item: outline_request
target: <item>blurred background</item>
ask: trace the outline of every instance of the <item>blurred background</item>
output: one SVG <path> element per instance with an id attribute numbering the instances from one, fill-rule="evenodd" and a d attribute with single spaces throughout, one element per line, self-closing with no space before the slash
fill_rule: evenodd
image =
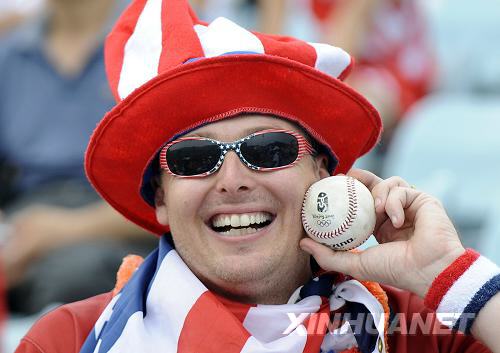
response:
<path id="1" fill-rule="evenodd" d="M 103 60 L 103 41 L 117 17 L 127 4 L 128 0 L 0 0 L 0 278 L 0 315 L 3 353 L 13 352 L 19 340 L 41 314 L 62 303 L 78 300 L 113 288 L 116 271 L 123 256 L 129 253 L 145 255 L 155 246 L 155 239 L 124 220 L 99 199 L 87 183 L 83 170 L 83 153 L 94 126 L 114 104 L 105 78 Z M 500 26 L 500 2 L 494 0 L 274 0 L 190 0 L 201 20 L 210 21 L 222 15 L 247 28 L 269 33 L 291 35 L 311 42 L 324 42 L 344 48 L 356 58 L 356 66 L 347 82 L 365 95 L 380 110 L 384 123 L 384 136 L 376 148 L 357 162 L 356 166 L 370 170 L 384 177 L 400 175 L 418 188 L 436 196 L 442 201 L 455 224 L 465 245 L 475 249 L 500 264 L 500 188 L 494 183 L 500 173 Z M 364 247 L 377 243 L 372 238 Z"/>

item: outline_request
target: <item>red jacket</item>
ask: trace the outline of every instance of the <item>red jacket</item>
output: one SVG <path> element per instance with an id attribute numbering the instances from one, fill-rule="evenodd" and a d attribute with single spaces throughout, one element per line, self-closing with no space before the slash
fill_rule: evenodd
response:
<path id="1" fill-rule="evenodd" d="M 400 322 L 393 320 L 389 328 L 389 332 L 393 329 L 394 333 L 389 335 L 389 352 L 394 353 L 438 353 L 486 353 L 491 352 L 471 337 L 452 333 L 437 322 L 434 314 L 424 307 L 422 300 L 414 294 L 389 287 L 384 287 L 388 295 L 391 312 L 399 313 Z M 38 321 L 21 341 L 15 353 L 78 353 L 80 349 L 101 313 L 112 298 L 112 293 L 110 292 L 78 302 L 62 306 L 44 316 Z M 424 334 L 421 329 L 413 333 L 406 333 L 416 327 L 424 327 L 416 325 L 416 317 L 422 318 L 421 322 L 428 320 L 430 331 L 438 334 Z M 205 352 L 209 352 L 209 346 Z"/>

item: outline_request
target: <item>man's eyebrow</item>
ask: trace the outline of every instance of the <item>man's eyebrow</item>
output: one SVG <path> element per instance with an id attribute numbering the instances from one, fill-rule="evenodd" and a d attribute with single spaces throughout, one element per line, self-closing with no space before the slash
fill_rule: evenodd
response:
<path id="1" fill-rule="evenodd" d="M 251 127 L 250 128 L 243 130 L 243 131 L 242 135 L 238 138 L 237 139 L 245 137 L 253 133 L 264 130 L 273 129 L 283 129 L 283 127 L 279 127 L 270 125 L 261 125 L 263 126 Z M 203 132 L 199 133 L 195 132 L 193 133 L 189 133 L 184 136 L 189 137 L 203 137 L 212 139 L 216 140 L 220 140 L 213 133 L 207 132 L 208 133 Z"/>

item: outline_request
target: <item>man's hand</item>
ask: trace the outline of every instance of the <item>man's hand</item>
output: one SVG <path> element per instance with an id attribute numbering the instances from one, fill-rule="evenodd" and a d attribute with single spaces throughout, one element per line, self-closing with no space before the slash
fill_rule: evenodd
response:
<path id="1" fill-rule="evenodd" d="M 426 294 L 434 278 L 465 251 L 454 227 L 440 202 L 431 196 L 412 188 L 407 182 L 397 176 L 384 180 L 369 172 L 354 168 L 348 174 L 365 184 L 372 194 L 375 201 L 377 219 L 374 234 L 380 244 L 359 253 L 335 251 L 310 239 L 302 239 L 300 243 L 302 249 L 312 254 L 322 269 L 340 272 L 361 280 L 375 281 L 410 291 L 422 297 Z"/>

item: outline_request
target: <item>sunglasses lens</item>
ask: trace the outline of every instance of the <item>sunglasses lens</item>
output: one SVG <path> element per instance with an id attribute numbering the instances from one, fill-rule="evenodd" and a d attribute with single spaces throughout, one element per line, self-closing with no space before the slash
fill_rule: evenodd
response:
<path id="1" fill-rule="evenodd" d="M 177 175 L 184 176 L 192 176 L 202 174 L 209 171 L 216 166 L 221 154 L 221 151 L 218 145 L 207 140 L 185 140 L 174 144 L 168 148 L 166 158 L 168 166 L 171 172 Z"/>
<path id="2" fill-rule="evenodd" d="M 294 162 L 298 155 L 298 141 L 294 136 L 283 132 L 270 132 L 254 136 L 241 144 L 241 152 L 246 160 L 253 165 L 264 168 L 275 168 L 288 165 Z"/>

